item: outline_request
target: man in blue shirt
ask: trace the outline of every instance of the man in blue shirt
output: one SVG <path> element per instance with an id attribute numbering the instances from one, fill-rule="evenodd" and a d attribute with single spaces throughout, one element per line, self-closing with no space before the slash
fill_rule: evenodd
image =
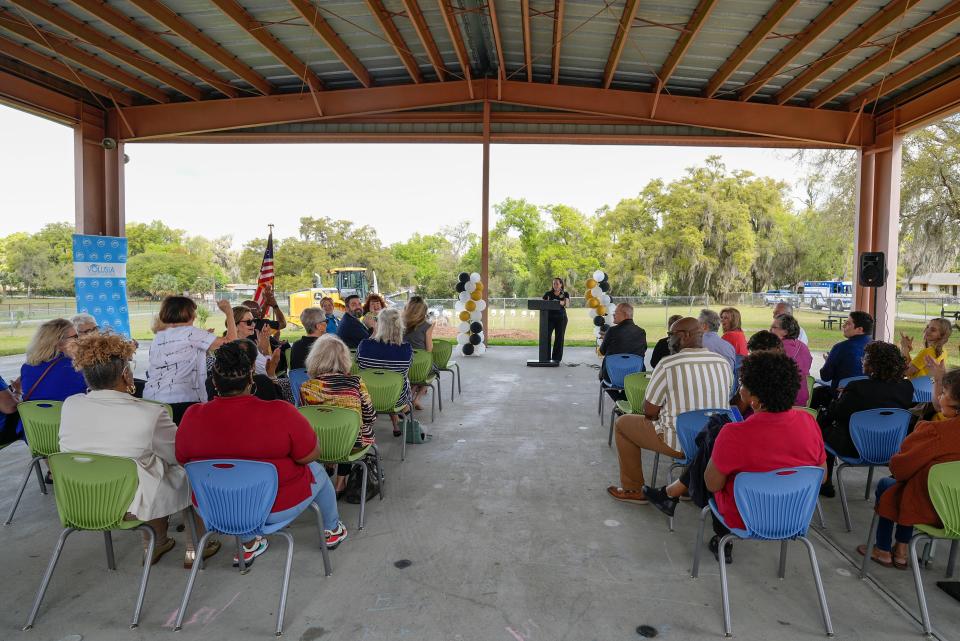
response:
<path id="1" fill-rule="evenodd" d="M 721 326 L 721 320 L 719 314 L 712 310 L 706 309 L 702 309 L 698 319 L 699 324 L 702 331 L 702 342 L 704 348 L 721 356 L 728 362 L 731 368 L 731 372 L 736 372 L 736 355 L 735 348 L 728 342 L 722 339 L 718 332 Z"/>
<path id="2" fill-rule="evenodd" d="M 820 371 L 820 379 L 831 382 L 829 387 L 823 386 L 815 389 L 811 401 L 811 408 L 826 407 L 837 395 L 837 387 L 841 380 L 850 377 L 863 375 L 862 362 L 865 348 L 872 340 L 874 320 L 870 314 L 860 311 L 852 311 L 842 325 L 842 330 L 845 340 L 835 344 L 827 355 L 823 366 Z"/>
<path id="3" fill-rule="evenodd" d="M 362 303 L 359 296 L 355 295 L 350 295 L 344 301 L 347 308 L 347 311 L 341 319 L 337 330 L 337 334 L 349 348 L 356 349 L 361 341 L 369 337 L 369 332 L 366 326 L 361 322 L 360 318 L 363 313 Z"/>

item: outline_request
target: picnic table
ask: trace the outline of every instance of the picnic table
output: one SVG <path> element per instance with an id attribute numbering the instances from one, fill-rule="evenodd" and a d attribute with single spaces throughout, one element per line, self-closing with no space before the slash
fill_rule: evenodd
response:
<path id="1" fill-rule="evenodd" d="M 824 329 L 833 329 L 835 324 L 841 324 L 848 317 L 843 315 L 828 314 L 827 317 L 821 320 Z"/>

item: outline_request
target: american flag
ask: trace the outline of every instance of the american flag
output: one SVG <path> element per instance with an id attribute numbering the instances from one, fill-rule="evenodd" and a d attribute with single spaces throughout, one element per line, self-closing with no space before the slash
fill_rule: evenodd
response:
<path id="1" fill-rule="evenodd" d="M 257 288 L 253 300 L 262 308 L 265 302 L 264 287 L 269 284 L 272 289 L 274 282 L 274 260 L 272 230 L 271 230 L 268 237 L 267 246 L 264 255 L 257 284 Z"/>

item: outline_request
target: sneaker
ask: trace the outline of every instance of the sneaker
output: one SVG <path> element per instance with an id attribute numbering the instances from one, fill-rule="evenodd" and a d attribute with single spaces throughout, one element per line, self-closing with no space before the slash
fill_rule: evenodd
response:
<path id="1" fill-rule="evenodd" d="M 666 492 L 666 486 L 656 488 L 644 485 L 643 491 L 650 503 L 659 510 L 669 517 L 673 517 L 679 500 L 678 498 L 670 497 Z"/>
<path id="2" fill-rule="evenodd" d="M 250 547 L 248 543 L 243 545 L 245 566 L 249 568 L 255 559 L 266 551 L 269 545 L 268 540 L 258 536 Z M 239 557 L 235 554 L 233 558 L 233 567 L 239 567 Z"/>
<path id="3" fill-rule="evenodd" d="M 328 551 L 329 550 L 334 550 L 344 541 L 348 538 L 348 531 L 342 521 L 338 521 L 337 529 L 333 530 L 324 530 L 324 534 Z"/>
<path id="4" fill-rule="evenodd" d="M 622 488 L 614 486 L 609 486 L 607 489 L 607 493 L 616 500 L 627 503 L 639 505 L 646 505 L 648 501 L 642 490 L 626 490 Z"/>
<path id="5" fill-rule="evenodd" d="M 836 495 L 836 491 L 834 485 L 829 481 L 826 483 L 822 484 L 819 491 L 819 495 L 828 498 L 834 498 Z"/>
<path id="6" fill-rule="evenodd" d="M 721 537 L 718 535 L 714 535 L 710 540 L 708 546 L 717 561 L 719 562 L 719 542 Z M 725 549 L 725 564 L 732 564 L 732 543 L 728 543 Z"/>

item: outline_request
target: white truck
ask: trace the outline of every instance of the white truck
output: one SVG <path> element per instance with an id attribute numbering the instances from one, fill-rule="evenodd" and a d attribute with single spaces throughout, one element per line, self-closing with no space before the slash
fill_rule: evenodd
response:
<path id="1" fill-rule="evenodd" d="M 804 281 L 802 289 L 802 302 L 815 310 L 825 309 L 831 311 L 849 311 L 852 307 L 852 283 L 848 281 Z"/>

